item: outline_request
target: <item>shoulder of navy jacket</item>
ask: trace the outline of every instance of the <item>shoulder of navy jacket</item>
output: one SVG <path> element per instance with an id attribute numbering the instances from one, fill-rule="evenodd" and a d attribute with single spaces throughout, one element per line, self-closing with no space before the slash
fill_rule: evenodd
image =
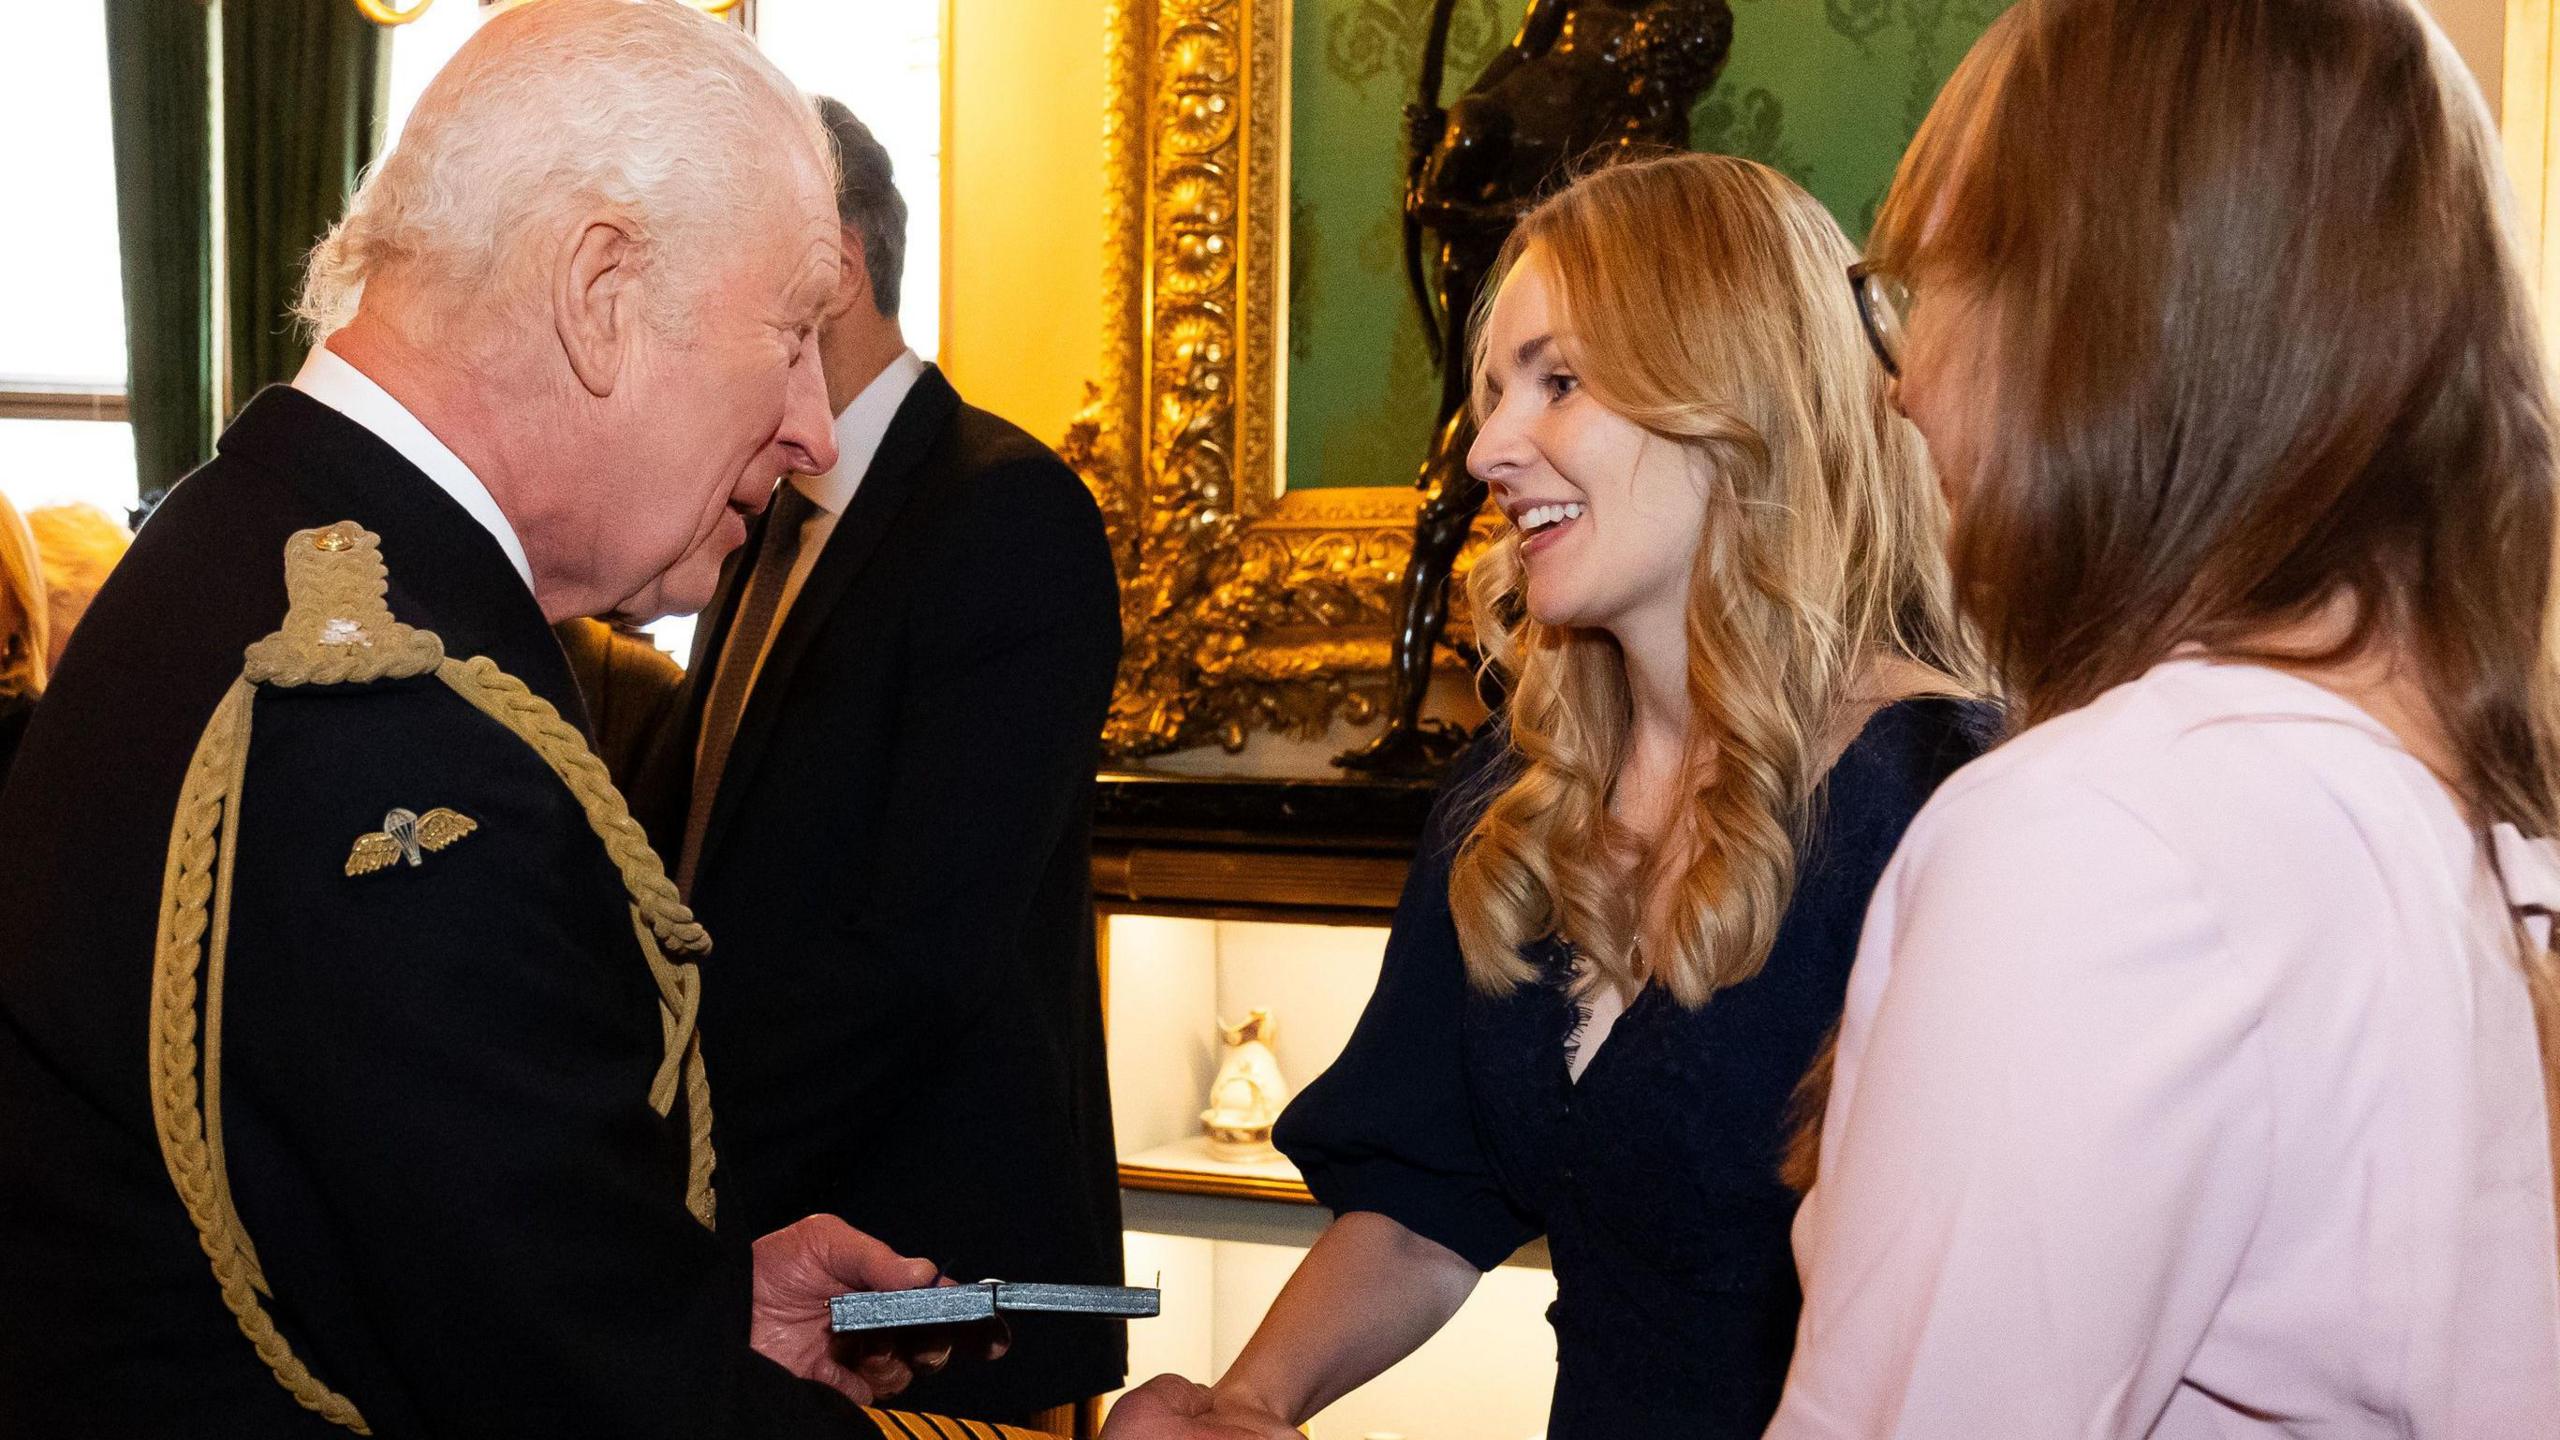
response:
<path id="1" fill-rule="evenodd" d="M 546 700 L 486 657 L 448 659 L 437 635 L 399 623 L 387 608 L 388 575 L 377 536 L 351 521 L 296 531 L 285 544 L 288 612 L 279 630 L 248 647 L 242 672 L 211 715 L 189 762 L 173 820 L 160 901 L 150 999 L 149 1089 L 162 1155 L 226 1305 L 247 1342 L 298 1404 L 355 1434 L 371 1433 L 357 1404 L 314 1374 L 267 1313 L 272 1288 L 232 1198 L 221 1138 L 221 1030 L 237 821 L 261 688 L 309 693 L 416 679 L 443 686 L 522 741 L 577 801 L 624 882 L 636 942 L 658 995 L 663 1046 L 646 1100 L 659 1116 L 671 1118 L 679 1093 L 685 1099 L 689 1159 L 682 1204 L 706 1230 L 715 1220 L 709 1095 L 697 1032 L 699 967 L 671 956 L 697 956 L 710 948 L 581 731 Z M 415 866 L 480 829 L 478 819 L 435 805 L 421 814 L 402 807 L 385 815 L 382 830 L 357 836 L 343 866 L 345 885 L 381 884 L 365 877 L 394 865 Z"/>

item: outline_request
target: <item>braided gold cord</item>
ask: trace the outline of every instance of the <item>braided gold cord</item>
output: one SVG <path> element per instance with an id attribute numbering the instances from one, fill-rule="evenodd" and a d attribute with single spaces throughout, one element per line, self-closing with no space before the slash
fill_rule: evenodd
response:
<path id="1" fill-rule="evenodd" d="M 202 1109 L 210 1175 L 215 1188 L 216 1213 L 235 1240 L 252 1286 L 261 1297 L 271 1294 L 255 1249 L 238 1217 L 229 1182 L 224 1131 L 221 1121 L 221 1063 L 227 944 L 209 946 L 203 1018 L 203 1090 Z M 233 738 L 227 749 L 227 766 L 219 777 L 226 799 L 220 816 L 210 931 L 218 939 L 228 936 L 236 866 L 224 863 L 238 833 L 249 742 L 253 719 L 253 696 L 243 693 Z"/>
<path id="2" fill-rule="evenodd" d="M 243 1334 L 283 1387 L 304 1407 L 358 1434 L 372 1433 L 355 1405 L 317 1380 L 292 1350 L 259 1300 L 266 1284 L 230 1198 L 217 1147 L 209 1138 L 208 1113 L 218 1116 L 218 1105 L 198 1107 L 197 977 L 208 929 L 216 958 L 227 948 L 227 912 L 208 918 L 224 836 L 247 746 L 253 688 L 246 679 L 234 683 L 217 708 L 191 760 L 182 788 L 164 876 L 152 986 L 151 1085 L 155 1124 L 165 1162 L 210 1263 L 221 1295 Z M 218 1062 L 218 1004 L 208 1007 L 207 1053 Z"/>
<path id="3" fill-rule="evenodd" d="M 690 1157 L 686 1206 L 707 1229 L 714 1225 L 715 1201 L 711 1182 L 716 1160 L 712 1145 L 710 1102 L 697 1025 L 700 996 L 699 968 L 666 960 L 664 949 L 698 955 L 709 951 L 709 937 L 683 905 L 660 860 L 580 730 L 563 719 L 553 706 L 483 656 L 466 661 L 446 660 L 436 674 L 467 701 L 524 739 L 571 790 L 623 877 L 646 961 L 659 986 L 666 1057 L 652 1089 L 652 1103 L 663 1116 L 672 1108 L 674 1066 L 681 1055 L 687 1101 Z"/>
<path id="4" fill-rule="evenodd" d="M 664 947 L 684 953 L 707 953 L 712 942 L 682 901 L 642 829 L 580 731 L 528 687 L 482 656 L 466 661 L 447 661 L 437 673 L 461 695 L 526 740 L 557 773 L 586 809 L 588 818 L 621 872 L 628 891 Z"/>
<path id="5" fill-rule="evenodd" d="M 710 1099 L 697 1028 L 701 987 L 698 966 L 668 961 L 665 951 L 699 956 L 710 946 L 582 732 L 527 687 L 484 658 L 447 660 L 439 637 L 392 620 L 378 538 L 350 522 L 296 533 L 286 544 L 289 614 L 280 630 L 248 648 L 242 677 L 225 692 L 197 746 L 183 781 L 164 870 L 151 990 L 150 1085 L 155 1127 L 166 1166 L 212 1267 L 222 1298 L 257 1354 L 298 1404 L 358 1434 L 372 1433 L 356 1405 L 312 1376 L 260 1303 L 268 1284 L 231 1197 L 220 1122 L 221 1016 L 234 866 L 226 863 L 227 836 L 236 836 L 256 687 L 355 684 L 434 673 L 454 692 L 525 741 L 572 792 L 625 882 L 635 934 L 660 996 L 664 1055 L 648 1099 L 660 1116 L 670 1114 L 680 1082 L 687 1102 L 690 1156 L 685 1205 L 706 1229 L 715 1223 Z"/>

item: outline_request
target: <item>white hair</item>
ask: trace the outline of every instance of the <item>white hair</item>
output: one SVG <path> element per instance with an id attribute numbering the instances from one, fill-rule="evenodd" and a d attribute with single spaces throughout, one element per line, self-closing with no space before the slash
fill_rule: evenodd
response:
<path id="1" fill-rule="evenodd" d="M 519 275 L 520 248 L 555 236 L 581 213 L 609 206 L 633 229 L 652 323 L 677 331 L 699 281 L 770 206 L 797 140 L 814 172 L 832 185 L 833 160 L 812 106 L 741 31 L 674 0 L 544 0 L 495 15 L 441 70 L 423 93 L 396 147 L 370 170 L 343 218 L 311 253 L 297 311 L 316 341 L 352 319 L 369 277 L 395 266 L 415 277 L 444 313 L 512 298 L 506 281 Z"/>

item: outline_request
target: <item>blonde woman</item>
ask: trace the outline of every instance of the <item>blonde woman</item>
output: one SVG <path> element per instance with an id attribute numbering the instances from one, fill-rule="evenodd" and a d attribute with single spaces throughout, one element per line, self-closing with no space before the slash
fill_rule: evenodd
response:
<path id="1" fill-rule="evenodd" d="M 6 497 L 0 495 L 0 782 L 4 780 L 33 708 L 46 683 L 50 653 L 46 593 L 34 538 Z"/>
<path id="2" fill-rule="evenodd" d="M 1840 275 L 1853 253 L 1820 204 L 1774 171 L 1734 158 L 1689 155 L 1600 170 L 1523 220 L 1478 333 L 1476 473 L 1489 481 L 1512 530 L 1475 573 L 1477 611 L 1514 686 L 1509 721 L 1470 751 L 1433 815 L 1397 916 L 1379 988 L 1344 1055 L 1282 1118 L 1279 1140 L 1336 1218 L 1215 1390 L 1166 1376 L 1121 1402 L 1112 1435 L 1279 1435 L 1409 1354 L 1450 1318 L 1484 1272 L 1542 1233 L 1554 1259 L 1559 1370 L 1549 1440 L 1640 1434 L 1756 1438 L 1778 1399 L 1798 1305 L 1787 1234 L 1796 1199 L 1779 1179 L 1790 1095 L 1834 1021 L 1871 886 L 1910 817 L 1942 777 L 1976 753 L 1991 716 L 1955 694 L 1964 669 L 1940 562 L 1941 505 L 1912 432 L 1890 412 Z"/>
<path id="3" fill-rule="evenodd" d="M 2560 1436 L 2560 1289 L 2552 1171 L 2553 917 L 2560 890 L 2560 675 L 2553 662 L 2554 427 L 2532 298 L 2508 245 L 2499 140 L 2460 61 L 2409 0 L 2024 0 L 1997 24 L 1940 100 L 1895 183 L 1860 279 L 1882 359 L 1954 497 L 1953 572 L 2029 728 L 1938 793 L 1881 882 L 1848 993 L 1819 1173 L 1797 1228 L 1807 1307 L 1775 1440 L 2245 1440 L 2508 1440 Z"/>

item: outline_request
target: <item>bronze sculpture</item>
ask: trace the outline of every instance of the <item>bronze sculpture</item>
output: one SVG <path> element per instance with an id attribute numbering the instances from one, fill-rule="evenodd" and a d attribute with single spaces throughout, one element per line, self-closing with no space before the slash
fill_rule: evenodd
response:
<path id="1" fill-rule="evenodd" d="M 1334 762 L 1351 770 L 1411 774 L 1437 768 L 1463 739 L 1450 727 L 1420 717 L 1435 649 L 1446 625 L 1448 580 L 1488 488 L 1464 468 L 1471 438 L 1467 334 L 1483 284 L 1518 218 L 1574 171 L 1618 153 L 1688 148 L 1690 108 L 1720 75 L 1730 51 L 1734 21 L 1726 0 L 1533 0 L 1515 37 L 1451 106 L 1438 104 L 1454 0 L 1435 0 L 1420 69 L 1418 99 L 1406 109 L 1407 179 L 1404 201 L 1404 270 L 1442 380 L 1431 445 L 1417 482 L 1424 494 L 1415 522 L 1412 554 L 1399 586 L 1386 732 Z M 1436 276 L 1425 265 L 1425 232 L 1437 250 Z"/>

